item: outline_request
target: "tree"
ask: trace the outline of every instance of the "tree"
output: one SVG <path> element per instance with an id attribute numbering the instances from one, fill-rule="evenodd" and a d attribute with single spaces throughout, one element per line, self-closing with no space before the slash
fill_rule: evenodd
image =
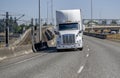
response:
<path id="1" fill-rule="evenodd" d="M 14 21 L 12 17 L 10 17 L 9 22 L 9 31 L 12 32 L 14 31 L 13 27 L 14 23 Z"/>
<path id="2" fill-rule="evenodd" d="M 117 25 L 117 24 L 116 20 L 112 20 L 111 23 L 111 25 Z"/>
<path id="3" fill-rule="evenodd" d="M 17 33 L 19 28 L 18 25 L 16 18 L 15 16 L 13 26 L 14 33 Z M 18 27 L 18 28 L 17 29 L 17 27 Z"/>

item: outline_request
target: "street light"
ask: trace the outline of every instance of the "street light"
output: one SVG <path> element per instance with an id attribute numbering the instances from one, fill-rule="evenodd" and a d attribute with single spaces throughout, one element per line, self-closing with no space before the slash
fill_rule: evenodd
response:
<path id="1" fill-rule="evenodd" d="M 91 25 L 92 29 L 91 29 L 93 32 L 93 24 L 92 26 L 93 22 L 93 1 L 91 0 Z"/>
<path id="2" fill-rule="evenodd" d="M 93 5 L 92 0 L 91 1 L 91 23 L 92 21 L 93 14 L 92 11 L 93 13 L 93 8 L 92 3 Z"/>
<path id="3" fill-rule="evenodd" d="M 41 33 L 42 33 L 41 30 L 41 12 L 40 14 L 41 10 L 40 8 L 41 8 L 40 2 L 41 4 L 41 1 L 39 0 L 39 42 L 42 40 L 41 36 L 42 38 Z"/>
<path id="4" fill-rule="evenodd" d="M 51 14 L 52 26 L 54 22 L 53 13 L 53 0 L 51 0 Z"/>
<path id="5" fill-rule="evenodd" d="M 48 15 L 49 9 L 48 10 L 49 6 L 49 2 L 47 0 L 47 24 L 48 26 L 49 18 L 48 16 L 50 15 Z"/>
<path id="6" fill-rule="evenodd" d="M 54 25 L 54 21 L 53 12 L 53 0 L 51 0 L 49 1 L 51 2 L 47 1 L 47 24 L 49 21 L 49 12 L 48 14 L 49 10 L 49 3 L 51 3 L 51 7 L 50 5 L 51 9 L 50 8 L 51 12 L 51 21 L 50 21 L 52 25 Z"/>

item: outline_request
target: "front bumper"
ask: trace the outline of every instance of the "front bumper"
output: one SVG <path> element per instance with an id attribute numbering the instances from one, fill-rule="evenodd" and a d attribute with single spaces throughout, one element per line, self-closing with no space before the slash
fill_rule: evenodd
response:
<path id="1" fill-rule="evenodd" d="M 56 46 L 57 49 L 71 49 L 82 48 L 83 46 L 83 44 L 76 43 L 74 44 L 61 44 Z"/>

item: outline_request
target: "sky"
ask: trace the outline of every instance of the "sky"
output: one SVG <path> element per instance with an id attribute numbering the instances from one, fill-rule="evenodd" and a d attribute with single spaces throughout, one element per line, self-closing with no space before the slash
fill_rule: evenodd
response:
<path id="1" fill-rule="evenodd" d="M 11 14 L 17 17 L 18 17 L 23 14 L 25 14 L 25 15 L 22 19 L 28 20 L 32 18 L 38 18 L 38 0 L 0 0 L 0 15 L 5 13 L 7 11 Z M 120 0 L 92 0 L 93 2 L 93 18 L 102 18 L 111 19 L 109 18 L 114 19 L 120 19 Z M 55 17 L 55 12 L 56 10 L 73 9 L 80 9 L 82 10 L 82 14 L 83 18 L 91 18 L 91 0 L 53 0 L 53 5 L 54 19 Z M 51 0 L 41 0 L 41 17 L 43 18 L 47 18 L 47 1 L 49 4 L 48 3 L 49 11 L 48 9 L 49 17 L 50 19 L 51 15 Z M 4 16 L 0 16 L 1 19 Z"/>

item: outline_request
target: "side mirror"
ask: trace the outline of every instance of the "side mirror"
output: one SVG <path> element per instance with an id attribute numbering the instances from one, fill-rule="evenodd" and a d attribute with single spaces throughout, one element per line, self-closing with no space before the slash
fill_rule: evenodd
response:
<path id="1" fill-rule="evenodd" d="M 59 35 L 59 32 L 57 31 L 55 31 L 53 32 L 57 35 Z"/>
<path id="2" fill-rule="evenodd" d="M 77 33 L 82 33 L 83 30 L 81 30 Z"/>

